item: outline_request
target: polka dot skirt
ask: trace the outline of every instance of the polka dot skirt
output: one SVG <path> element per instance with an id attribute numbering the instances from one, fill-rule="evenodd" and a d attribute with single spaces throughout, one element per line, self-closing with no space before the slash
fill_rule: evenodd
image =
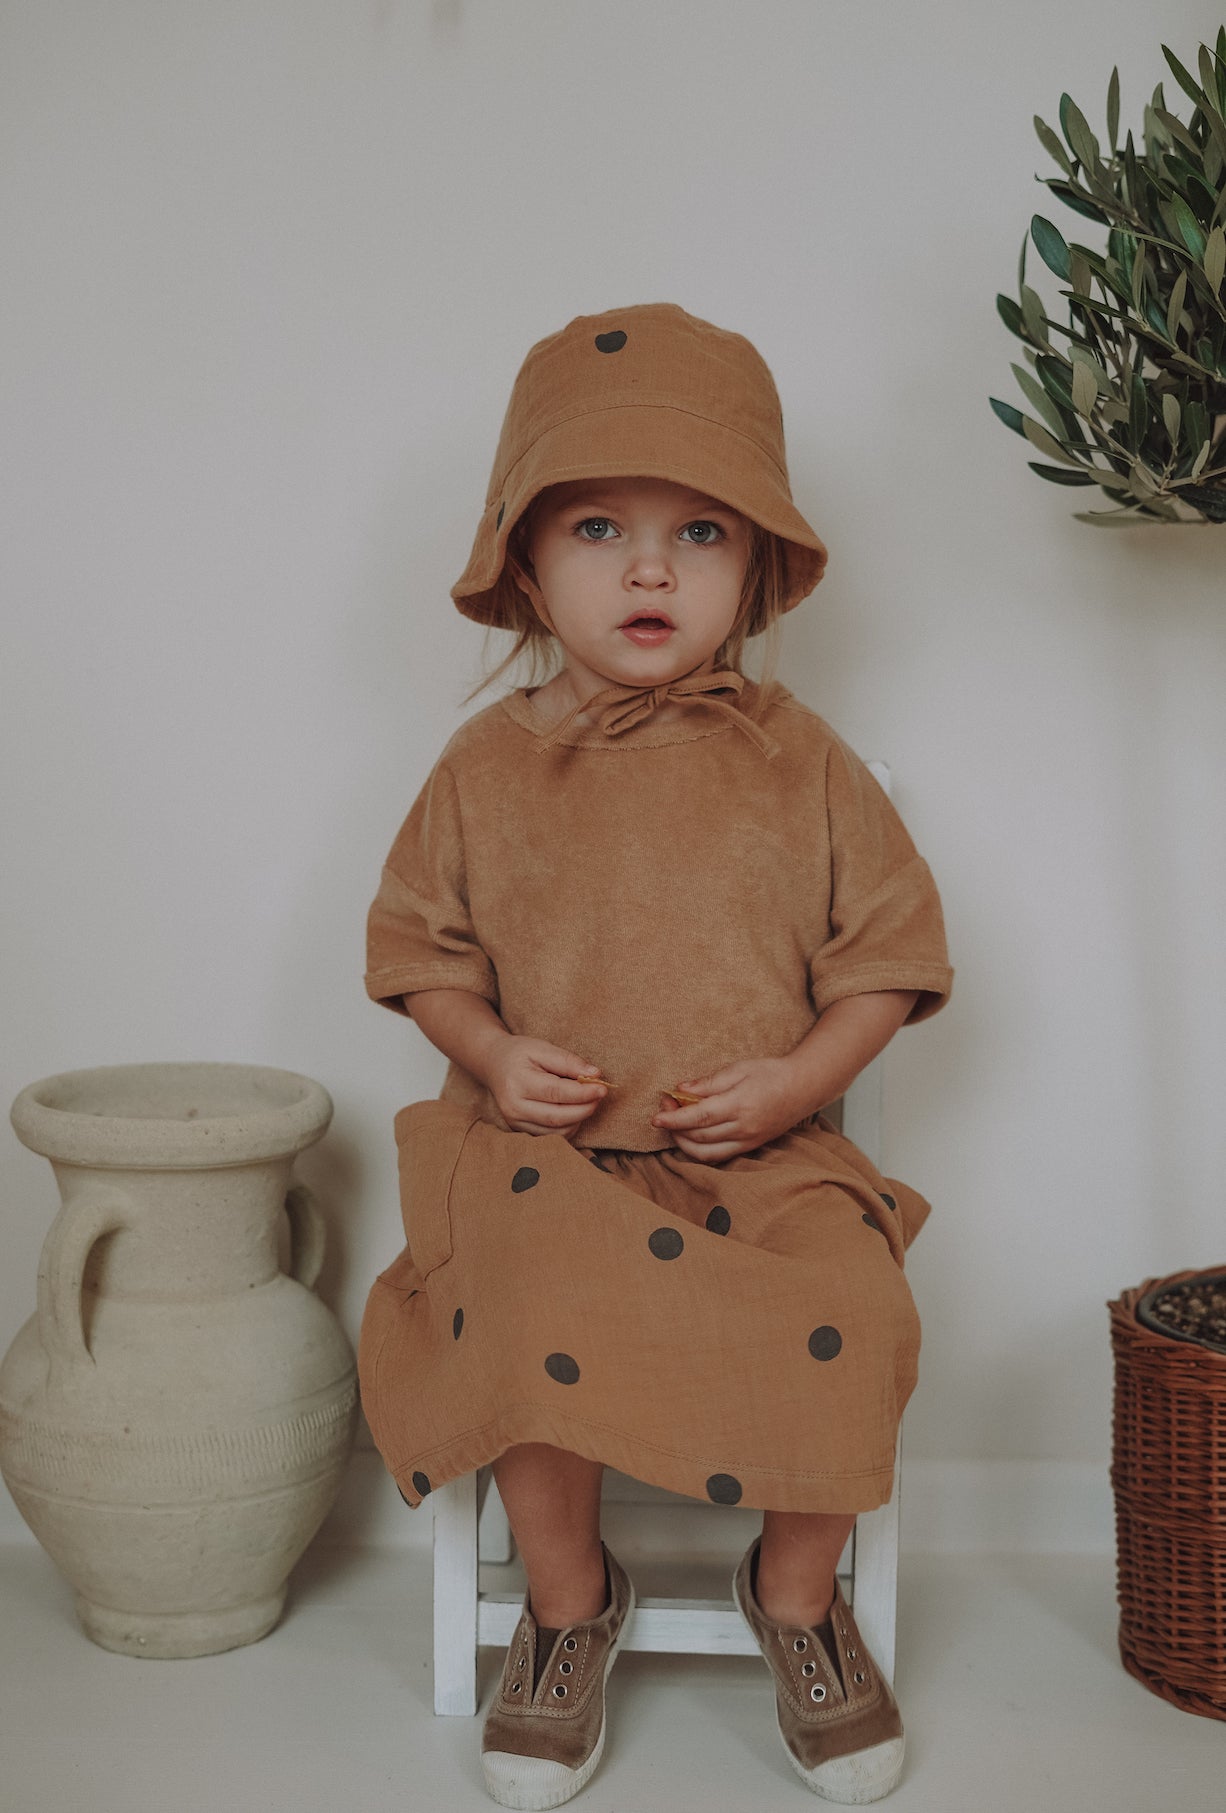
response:
<path id="1" fill-rule="evenodd" d="M 880 1176 L 861 1152 L 820 1117 L 743 1156 L 710 1166 L 678 1152 L 586 1151 L 560 1136 L 505 1132 L 452 1102 L 413 1103 L 395 1118 L 407 1246 L 371 1290 L 362 1326 L 359 1359 L 363 1402 L 377 1445 L 408 1504 L 524 1441 L 544 1442 L 585 1455 L 645 1481 L 715 1504 L 812 1511 L 860 1511 L 885 1502 L 890 1495 L 897 1424 L 916 1379 L 920 1324 L 903 1271 L 904 1251 L 929 1209 L 908 1186 Z"/>

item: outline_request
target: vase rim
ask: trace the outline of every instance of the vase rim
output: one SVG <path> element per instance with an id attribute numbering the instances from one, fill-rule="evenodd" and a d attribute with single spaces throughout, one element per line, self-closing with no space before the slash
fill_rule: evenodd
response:
<path id="1" fill-rule="evenodd" d="M 51 1160 L 116 1168 L 155 1169 L 237 1164 L 293 1155 L 321 1138 L 330 1123 L 334 1107 L 327 1091 L 311 1077 L 275 1067 L 238 1063 L 170 1061 L 92 1067 L 59 1073 L 28 1084 L 15 1099 L 11 1112 L 12 1125 L 23 1145 Z"/>

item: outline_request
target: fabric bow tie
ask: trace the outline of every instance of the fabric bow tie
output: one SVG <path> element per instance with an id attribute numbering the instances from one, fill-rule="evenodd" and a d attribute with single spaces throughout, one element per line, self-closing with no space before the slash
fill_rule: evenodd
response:
<path id="1" fill-rule="evenodd" d="M 574 707 L 539 740 L 539 749 L 552 748 L 582 711 L 591 710 L 598 712 L 598 728 L 611 738 L 621 735 L 643 721 L 667 700 L 691 700 L 711 706 L 727 716 L 768 758 L 777 752 L 779 745 L 732 700 L 717 695 L 730 692 L 739 697 L 745 683 L 742 675 L 728 668 L 705 673 L 688 675 L 650 688 L 619 684 L 604 689 Z"/>

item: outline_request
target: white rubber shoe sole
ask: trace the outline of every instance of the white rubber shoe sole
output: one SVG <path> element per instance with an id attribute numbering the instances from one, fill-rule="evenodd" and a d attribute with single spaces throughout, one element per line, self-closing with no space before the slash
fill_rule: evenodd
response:
<path id="1" fill-rule="evenodd" d="M 584 1787 L 596 1770 L 603 1752 L 607 1725 L 606 1707 L 592 1753 L 578 1769 L 571 1769 L 556 1761 L 497 1751 L 482 1752 L 482 1762 L 487 1792 L 499 1804 L 520 1813 L 541 1813 L 564 1804 Z M 636 1602 L 634 1589 L 631 1583 L 627 1613 L 606 1658 L 602 1683 L 602 1697 L 607 1689 L 607 1679 L 630 1625 Z"/>
<path id="2" fill-rule="evenodd" d="M 805 1769 L 791 1751 L 781 1729 L 777 1726 L 785 1753 L 794 1770 L 807 1787 L 823 1798 L 844 1805 L 870 1804 L 887 1796 L 896 1785 L 902 1772 L 905 1739 L 901 1736 L 839 1758 L 832 1759 L 812 1770 Z"/>

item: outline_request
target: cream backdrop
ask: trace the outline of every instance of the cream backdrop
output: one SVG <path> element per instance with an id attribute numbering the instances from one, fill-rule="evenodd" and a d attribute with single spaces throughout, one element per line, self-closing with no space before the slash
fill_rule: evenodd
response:
<path id="1" fill-rule="evenodd" d="M 750 335 L 780 382 L 797 498 L 831 546 L 828 578 L 787 623 L 782 676 L 864 754 L 893 765 L 898 803 L 941 884 L 958 978 L 951 1008 L 890 1048 L 886 1162 L 936 1204 L 909 1264 L 925 1327 L 920 1385 L 906 1418 L 905 1531 L 912 1542 L 1109 1547 L 1110 1368 L 1105 1299 L 1151 1273 L 1224 1262 L 1226 528 L 1092 530 L 1071 520 L 1087 497 L 1042 484 L 986 399 L 1017 397 L 994 292 L 1013 289 L 1019 244 L 1033 210 L 1098 243 L 1034 178 L 1053 170 L 1030 125 L 1069 89 L 1101 135 L 1109 69 L 1119 62 L 1126 125 L 1164 72 L 1162 39 L 1189 63 L 1221 18 L 1211 4 L 1034 0 L 1022 10 L 945 2 L 384 4 L 11 1 L 0 16 L 0 203 L 3 237 L 5 748 L 4 1091 L 63 1068 L 154 1059 L 239 1059 L 309 1071 L 335 1096 L 333 1131 L 300 1165 L 325 1202 L 334 1242 L 323 1288 L 355 1337 L 368 1280 L 398 1246 L 392 1113 L 438 1088 L 444 1063 L 411 1025 L 369 1005 L 362 990 L 364 918 L 386 847 L 446 737 L 481 666 L 482 638 L 447 598 L 466 557 L 508 388 L 527 345 L 581 311 L 665 298 Z M 0 1342 L 32 1311 L 39 1245 L 58 1201 L 49 1167 L 5 1132 Z M 420 1539 L 426 1520 L 388 1514 L 384 1528 Z"/>

